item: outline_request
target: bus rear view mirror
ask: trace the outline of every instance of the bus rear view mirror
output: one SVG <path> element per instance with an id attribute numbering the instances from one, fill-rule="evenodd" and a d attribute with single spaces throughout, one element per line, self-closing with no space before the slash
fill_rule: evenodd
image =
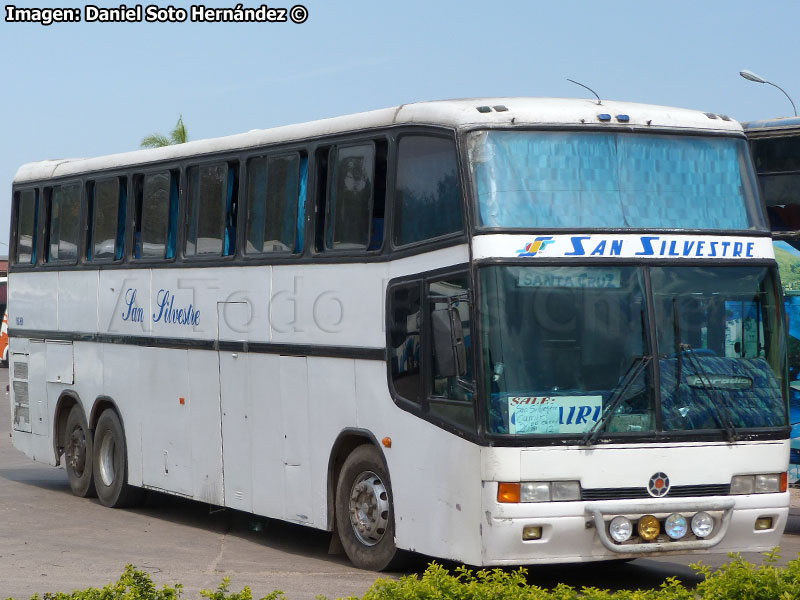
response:
<path id="1" fill-rule="evenodd" d="M 466 352 L 463 331 L 460 314 L 455 306 L 432 311 L 431 315 L 435 361 L 436 375 L 442 377 L 451 377 L 462 376 L 466 374 Z"/>

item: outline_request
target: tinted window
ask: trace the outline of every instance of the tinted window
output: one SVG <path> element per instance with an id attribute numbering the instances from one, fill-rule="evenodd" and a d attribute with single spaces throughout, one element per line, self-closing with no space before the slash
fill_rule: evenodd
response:
<path id="1" fill-rule="evenodd" d="M 187 255 L 204 254 L 222 254 L 224 233 L 223 228 L 223 220 L 227 207 L 227 163 L 189 168 L 187 174 L 188 184 L 187 227 L 186 246 L 185 251 Z"/>
<path id="2" fill-rule="evenodd" d="M 334 155 L 332 160 L 333 168 L 331 174 L 327 216 L 326 247 L 330 249 L 365 249 L 369 248 L 370 232 L 370 219 L 372 207 L 372 196 L 374 180 L 375 147 L 372 143 L 356 146 L 338 147 L 333 151 Z"/>
<path id="3" fill-rule="evenodd" d="M 55 186 L 50 190 L 49 252 L 47 262 L 73 262 L 77 260 L 77 255 L 80 213 L 80 183 Z"/>
<path id="4" fill-rule="evenodd" d="M 246 253 L 291 252 L 300 251 L 300 244 L 296 243 L 298 225 L 298 206 L 301 195 L 301 156 L 297 153 L 252 159 L 248 163 L 248 231 Z"/>
<path id="5" fill-rule="evenodd" d="M 800 171 L 800 135 L 791 137 L 767 138 L 751 140 L 752 152 L 756 168 L 759 173 L 769 173 L 793 171 Z"/>
<path id="6" fill-rule="evenodd" d="M 135 258 L 172 258 L 174 254 L 175 227 L 177 219 L 177 197 L 178 193 L 177 176 L 167 172 L 145 175 L 140 180 L 137 201 L 135 243 Z"/>
<path id="7" fill-rule="evenodd" d="M 396 191 L 395 198 L 395 230 L 394 241 L 397 246 L 437 237 L 462 230 L 461 192 L 458 175 L 455 145 L 453 141 L 445 138 L 417 136 L 405 136 L 399 141 Z"/>
<path id="8" fill-rule="evenodd" d="M 16 263 L 20 264 L 28 264 L 35 263 L 35 256 L 36 236 L 38 217 L 38 190 L 25 190 L 16 194 L 17 205 L 16 207 L 17 229 Z"/>
<path id="9" fill-rule="evenodd" d="M 421 285 L 419 281 L 411 284 L 395 287 L 391 293 L 390 306 L 391 315 L 389 328 L 391 374 L 395 391 L 401 397 L 416 402 L 421 402 L 421 331 L 422 323 L 421 300 Z"/>
<path id="10" fill-rule="evenodd" d="M 89 229 L 90 237 L 87 258 L 91 260 L 119 260 L 122 256 L 124 234 L 125 198 L 125 187 L 124 182 L 117 178 L 113 178 L 95 182 L 89 185 L 90 218 Z"/>

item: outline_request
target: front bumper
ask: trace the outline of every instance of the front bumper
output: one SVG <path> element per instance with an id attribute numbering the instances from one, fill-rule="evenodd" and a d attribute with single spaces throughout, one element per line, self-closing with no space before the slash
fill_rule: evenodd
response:
<path id="1" fill-rule="evenodd" d="M 599 561 L 623 558 L 656 557 L 667 554 L 722 553 L 737 551 L 765 551 L 779 545 L 789 512 L 789 493 L 669 499 L 623 500 L 596 502 L 577 502 L 502 504 L 496 502 L 496 488 L 487 483 L 484 487 L 485 520 L 481 527 L 483 562 L 485 566 Z M 663 536 L 652 542 L 617 544 L 608 537 L 607 525 L 614 516 L 622 515 L 634 520 L 647 514 L 662 518 L 674 512 L 689 515 L 703 510 L 714 516 L 715 526 L 709 538 L 698 539 L 691 535 L 675 542 Z M 541 539 L 524 541 L 521 532 L 526 525 L 542 527 Z M 756 519 L 772 517 L 772 529 L 755 530 Z"/>

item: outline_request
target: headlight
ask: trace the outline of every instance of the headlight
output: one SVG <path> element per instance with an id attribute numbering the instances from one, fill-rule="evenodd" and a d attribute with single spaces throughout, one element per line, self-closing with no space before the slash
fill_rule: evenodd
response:
<path id="1" fill-rule="evenodd" d="M 633 531 L 632 522 L 624 516 L 617 516 L 609 523 L 609 534 L 616 542 L 620 543 L 629 540 Z"/>
<path id="2" fill-rule="evenodd" d="M 786 491 L 786 473 L 777 473 L 773 474 L 739 475 L 732 477 L 730 490 L 730 494 L 778 493 Z"/>
<path id="3" fill-rule="evenodd" d="M 521 502 L 545 502 L 551 500 L 550 487 L 550 482 L 522 482 L 520 499 Z"/>
<path id="4" fill-rule="evenodd" d="M 755 480 L 753 475 L 740 475 L 732 477 L 731 483 L 730 494 L 750 494 L 754 493 Z"/>
<path id="5" fill-rule="evenodd" d="M 755 475 L 755 493 L 776 493 L 780 492 L 780 475 L 778 474 Z"/>
<path id="6" fill-rule="evenodd" d="M 692 531 L 697 538 L 705 538 L 713 532 L 714 524 L 713 518 L 707 512 L 699 512 L 692 517 L 691 526 Z"/>
<path id="7" fill-rule="evenodd" d="M 579 481 L 530 481 L 518 483 L 508 483 L 502 482 L 498 483 L 498 503 L 525 503 L 559 501 L 577 501 L 581 499 L 581 489 Z"/>
<path id="8" fill-rule="evenodd" d="M 665 521 L 664 527 L 665 531 L 669 537 L 675 540 L 680 539 L 686 535 L 688 528 L 688 524 L 686 518 L 679 514 L 675 513 L 669 516 Z"/>
<path id="9" fill-rule="evenodd" d="M 581 494 L 580 485 L 578 481 L 555 481 L 551 483 L 552 501 L 575 501 L 580 500 Z"/>

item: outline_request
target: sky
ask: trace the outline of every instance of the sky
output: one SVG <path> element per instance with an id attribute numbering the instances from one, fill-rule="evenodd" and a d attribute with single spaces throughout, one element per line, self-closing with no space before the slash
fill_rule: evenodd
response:
<path id="1" fill-rule="evenodd" d="M 738 71 L 748 69 L 775 83 L 800 104 L 800 46 L 796 40 L 800 0 L 669 0 L 618 0 L 611 2 L 580 0 L 407 0 L 401 2 L 350 0 L 278 0 L 269 7 L 288 9 L 302 1 L 308 15 L 305 23 L 144 23 L 56 23 L 49 25 L 8 22 L 5 2 L 0 23 L 0 210 L 0 254 L 6 254 L 12 181 L 19 165 L 35 160 L 97 156 L 137 149 L 143 137 L 154 132 L 168 133 L 182 114 L 191 140 L 203 139 L 426 100 L 494 96 L 587 97 L 588 92 L 566 80 L 572 78 L 593 88 L 602 98 L 692 108 L 730 116 L 741 121 L 792 115 L 791 104 L 777 88 L 744 80 Z M 21 8 L 85 8 L 87 1 L 53 3 L 15 2 Z M 235 8 L 235 1 L 207 0 L 206 8 Z M 118 7 L 122 3 L 93 0 L 100 7 Z M 258 1 L 242 0 L 243 7 L 261 7 Z M 173 7 L 188 7 L 189 3 L 171 2 Z M 169 7 L 165 0 L 153 6 Z"/>

